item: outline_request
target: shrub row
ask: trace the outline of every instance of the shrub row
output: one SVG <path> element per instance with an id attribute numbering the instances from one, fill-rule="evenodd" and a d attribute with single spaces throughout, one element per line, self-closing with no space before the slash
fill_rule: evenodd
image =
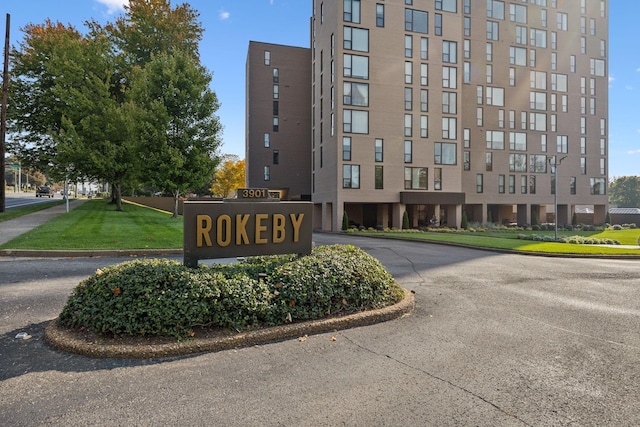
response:
<path id="1" fill-rule="evenodd" d="M 299 257 L 292 255 L 261 257 L 253 257 L 235 264 L 190 269 L 175 261 L 161 260 L 138 260 L 122 263 L 99 270 L 75 288 L 59 317 L 59 323 L 65 327 L 88 330 L 97 334 L 119 336 L 154 335 L 188 337 L 197 326 L 229 328 L 238 330 L 249 327 L 278 325 L 289 321 L 300 321 L 320 318 L 337 313 L 348 313 L 390 305 L 402 299 L 404 292 L 379 262 L 358 248 L 348 245 L 333 245 L 314 248 L 311 256 Z"/>
<path id="2" fill-rule="evenodd" d="M 548 242 L 557 242 L 562 243 L 596 245 L 602 244 L 611 245 L 618 245 L 621 243 L 618 241 L 613 239 L 603 238 L 595 238 L 579 236 L 571 236 L 559 237 L 557 241 L 555 240 L 554 236 L 546 235 L 532 235 L 518 234 L 517 238 L 522 240 L 526 240 Z"/>

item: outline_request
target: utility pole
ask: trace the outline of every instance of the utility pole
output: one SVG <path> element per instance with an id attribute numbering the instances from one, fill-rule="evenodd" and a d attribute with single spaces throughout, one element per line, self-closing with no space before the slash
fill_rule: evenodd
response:
<path id="1" fill-rule="evenodd" d="M 5 187 L 5 163 L 6 143 L 5 139 L 6 135 L 7 101 L 8 96 L 9 62 L 10 25 L 10 14 L 6 14 L 6 28 L 4 54 L 3 82 L 2 89 L 2 99 L 0 115 L 0 174 L 1 178 L 0 191 L 0 212 L 4 212 L 6 207 Z"/>
<path id="2" fill-rule="evenodd" d="M 558 206 L 557 202 L 558 196 L 558 167 L 567 156 L 565 156 L 559 159 L 558 160 L 556 156 L 552 156 L 554 157 L 549 158 L 549 163 L 553 170 L 554 176 L 554 226 L 555 232 L 554 237 L 554 241 L 558 241 Z"/>

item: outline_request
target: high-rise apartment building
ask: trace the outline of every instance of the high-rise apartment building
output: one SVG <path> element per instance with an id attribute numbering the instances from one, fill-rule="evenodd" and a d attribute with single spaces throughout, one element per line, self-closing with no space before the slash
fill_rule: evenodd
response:
<path id="1" fill-rule="evenodd" d="M 311 104 L 311 53 L 309 49 L 256 42 L 250 42 L 246 66 L 246 181 L 247 186 L 257 188 L 267 188 L 279 194 L 282 199 L 295 200 L 311 200 L 311 155 L 310 146 L 311 122 L 310 118 Z"/>
<path id="2" fill-rule="evenodd" d="M 604 223 L 607 210 L 608 0 L 314 0 L 311 27 L 311 98 L 307 111 L 310 128 L 310 183 L 316 228 L 339 231 L 345 212 L 350 222 L 368 227 L 400 227 L 405 211 L 413 227 L 436 223 L 459 227 L 464 210 L 469 221 L 528 224 L 552 221 L 557 207 L 557 223 L 568 224 L 577 206 L 593 206 L 595 223 Z"/>

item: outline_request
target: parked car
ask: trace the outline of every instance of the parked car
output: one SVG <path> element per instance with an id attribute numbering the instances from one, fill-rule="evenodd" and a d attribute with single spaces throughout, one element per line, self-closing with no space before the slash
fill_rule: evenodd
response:
<path id="1" fill-rule="evenodd" d="M 54 192 L 52 188 L 48 186 L 42 186 L 37 189 L 36 193 L 36 197 L 47 197 L 51 198 L 54 197 Z"/>

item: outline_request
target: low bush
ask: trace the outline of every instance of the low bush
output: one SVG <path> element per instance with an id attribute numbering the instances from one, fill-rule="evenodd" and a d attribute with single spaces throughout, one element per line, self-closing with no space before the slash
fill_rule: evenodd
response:
<path id="1" fill-rule="evenodd" d="M 191 269 L 176 261 L 160 260 L 139 260 L 122 263 L 99 270 L 75 288 L 59 317 L 59 323 L 65 327 L 88 330 L 99 335 L 128 336 L 149 335 L 187 337 L 199 326 L 239 329 L 280 324 L 285 322 L 316 319 L 339 313 L 350 313 L 390 305 L 402 299 L 404 292 L 378 261 L 358 248 L 347 244 L 315 247 L 311 255 L 302 257 L 288 255 L 248 258 L 240 263 Z"/>

